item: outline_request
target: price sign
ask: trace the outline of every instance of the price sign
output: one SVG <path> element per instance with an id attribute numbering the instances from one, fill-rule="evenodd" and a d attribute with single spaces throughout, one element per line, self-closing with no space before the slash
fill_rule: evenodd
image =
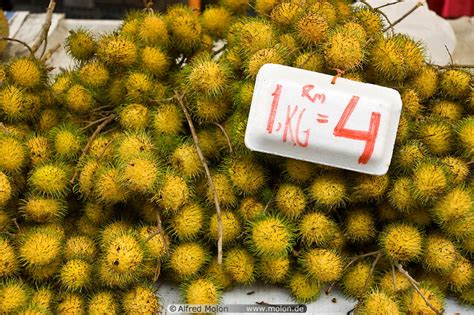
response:
<path id="1" fill-rule="evenodd" d="M 245 144 L 251 150 L 273 154 L 375 175 L 381 175 L 387 172 L 392 156 L 402 105 L 400 94 L 395 89 L 338 78 L 333 83 L 333 76 L 294 68 L 282 65 L 266 64 L 260 70 L 257 77 L 245 136 Z"/>

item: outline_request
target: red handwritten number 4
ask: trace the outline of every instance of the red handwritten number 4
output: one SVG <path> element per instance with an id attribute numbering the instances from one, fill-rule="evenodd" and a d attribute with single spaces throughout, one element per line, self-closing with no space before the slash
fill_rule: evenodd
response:
<path id="1" fill-rule="evenodd" d="M 368 131 L 363 131 L 350 129 L 346 129 L 345 126 L 353 112 L 359 100 L 359 96 L 353 96 L 344 111 L 341 117 L 334 130 L 333 135 L 339 137 L 343 137 L 356 140 L 362 140 L 366 142 L 363 152 L 359 158 L 358 163 L 361 164 L 367 164 L 371 157 L 374 150 L 376 140 L 380 123 L 381 114 L 378 112 L 372 112 Z"/>

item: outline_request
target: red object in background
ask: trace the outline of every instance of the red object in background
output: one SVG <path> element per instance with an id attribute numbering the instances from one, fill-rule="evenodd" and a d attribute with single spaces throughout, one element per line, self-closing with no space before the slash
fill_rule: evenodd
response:
<path id="1" fill-rule="evenodd" d="M 446 18 L 455 18 L 463 16 L 474 16 L 474 0 L 428 0 L 428 4 L 430 9 L 434 11 L 439 15 Z"/>

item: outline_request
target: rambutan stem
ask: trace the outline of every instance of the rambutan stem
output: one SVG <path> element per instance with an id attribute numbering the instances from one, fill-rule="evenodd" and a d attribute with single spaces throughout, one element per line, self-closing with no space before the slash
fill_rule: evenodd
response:
<path id="1" fill-rule="evenodd" d="M 229 137 L 227 133 L 223 127 L 223 126 L 218 123 L 214 122 L 213 124 L 215 125 L 221 130 L 225 137 L 228 145 L 229 147 L 230 154 L 233 155 L 233 148 Z"/>
<path id="2" fill-rule="evenodd" d="M 359 1 L 365 5 L 378 13 L 383 16 L 389 25 L 390 27 L 392 24 L 388 17 L 383 11 L 376 8 L 374 8 L 368 3 L 364 0 L 361 0 Z M 382 31 L 385 32 L 385 30 Z M 393 28 L 392 31 L 393 33 Z"/>
<path id="3" fill-rule="evenodd" d="M 402 1 L 396 1 L 394 2 L 389 3 L 373 8 L 376 10 L 378 10 L 385 7 L 397 4 L 401 2 Z"/>
<path id="4" fill-rule="evenodd" d="M 166 240 L 163 228 L 162 229 L 162 224 L 161 217 L 158 210 L 157 212 L 156 210 L 157 229 L 157 230 L 150 235 L 147 239 L 146 242 L 150 241 L 153 238 L 157 235 L 159 234 L 161 237 L 166 254 L 169 255 L 169 245 Z"/>
<path id="5" fill-rule="evenodd" d="M 8 134 L 10 133 L 6 126 L 5 127 L 4 123 L 0 122 L 0 129 L 1 129 L 3 133 Z"/>
<path id="6" fill-rule="evenodd" d="M 14 38 L 6 37 L 0 37 L 0 40 L 11 41 L 16 42 L 21 44 L 29 50 L 31 56 L 34 56 L 34 54 L 31 47 L 26 43 L 20 40 Z"/>
<path id="7" fill-rule="evenodd" d="M 37 52 L 40 47 L 42 43 L 46 41 L 48 34 L 52 21 L 52 17 L 56 4 L 56 0 L 50 0 L 46 13 L 46 17 L 39 36 L 33 45 L 32 44 L 31 50 L 33 54 Z"/>
<path id="8" fill-rule="evenodd" d="M 221 211 L 219 201 L 217 195 L 212 177 L 208 166 L 206 162 L 205 158 L 199 145 L 199 140 L 196 133 L 192 119 L 183 101 L 183 97 L 177 93 L 175 93 L 175 96 L 184 113 L 190 129 L 196 148 L 199 158 L 207 176 L 210 189 L 212 193 L 217 215 L 218 231 L 218 240 L 217 244 L 218 250 L 218 256 L 217 258 L 218 264 L 222 264 L 222 255 L 223 257 L 222 248 L 222 238 L 223 233 L 222 228 L 222 222 Z"/>
<path id="9" fill-rule="evenodd" d="M 419 283 L 411 277 L 407 271 L 399 264 L 396 265 L 398 269 L 408 280 L 412 286 L 422 298 L 425 302 L 427 306 L 431 308 L 437 315 L 441 315 L 443 313 L 442 312 L 438 310 L 431 304 L 418 287 Z"/>
<path id="10" fill-rule="evenodd" d="M 115 114 L 111 114 L 99 125 L 89 139 L 86 145 L 83 149 L 81 155 L 78 160 L 80 160 L 87 154 L 90 149 L 91 145 L 94 140 L 105 127 L 114 120 L 116 116 Z M 79 169 L 76 167 L 74 174 L 70 181 L 71 185 L 75 181 L 78 175 Z"/>
<path id="11" fill-rule="evenodd" d="M 61 44 L 58 44 L 56 45 L 50 49 L 48 51 L 42 58 L 42 61 L 46 62 L 47 61 L 51 58 L 56 51 L 61 47 Z"/>
<path id="12" fill-rule="evenodd" d="M 389 25 L 388 27 L 383 30 L 383 32 L 385 32 L 391 29 L 393 29 L 394 26 L 398 24 L 406 18 L 411 14 L 417 9 L 422 6 L 423 6 L 423 3 L 419 2 L 416 5 L 401 17 L 394 22 Z"/>
<path id="13" fill-rule="evenodd" d="M 369 281 L 372 277 L 373 279 L 373 274 L 375 270 L 377 264 L 381 257 L 381 252 L 380 252 L 376 254 L 376 257 L 373 262 L 370 270 L 365 282 L 363 292 L 365 292 L 369 283 Z"/>

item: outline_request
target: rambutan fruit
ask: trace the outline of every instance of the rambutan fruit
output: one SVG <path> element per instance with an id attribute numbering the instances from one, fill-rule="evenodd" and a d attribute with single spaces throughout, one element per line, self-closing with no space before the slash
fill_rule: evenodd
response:
<path id="1" fill-rule="evenodd" d="M 212 122 L 218 122 L 223 120 L 226 116 L 231 106 L 227 96 L 222 95 L 217 97 L 198 97 L 192 105 L 192 109 L 193 113 L 197 120 L 203 123 Z"/>
<path id="2" fill-rule="evenodd" d="M 123 235 L 132 230 L 132 226 L 129 221 L 122 220 L 118 220 L 116 221 L 108 224 L 104 226 L 100 237 L 101 241 L 100 245 L 103 247 L 107 245 L 118 236 Z"/>
<path id="3" fill-rule="evenodd" d="M 401 298 L 402 307 L 409 313 L 414 314 L 428 314 L 432 315 L 436 314 L 431 308 L 431 307 L 427 305 L 425 301 L 417 291 L 413 289 L 409 289 Z M 436 289 L 427 284 L 422 282 L 419 287 L 419 290 L 428 301 L 431 305 L 433 307 L 440 312 L 444 312 L 444 298 L 443 294 Z"/>
<path id="4" fill-rule="evenodd" d="M 243 194 L 254 194 L 258 192 L 266 183 L 266 178 L 265 169 L 250 155 L 244 155 L 233 159 L 228 162 L 225 168 L 228 175 L 235 189 Z"/>
<path id="5" fill-rule="evenodd" d="M 20 120 L 24 119 L 29 115 L 28 110 L 27 97 L 26 92 L 22 89 L 14 85 L 4 85 L 0 92 L 0 108 L 7 119 L 12 120 Z"/>
<path id="6" fill-rule="evenodd" d="M 59 281 L 63 288 L 69 291 L 80 291 L 86 288 L 91 285 L 92 279 L 92 266 L 87 262 L 81 259 L 76 259 L 68 260 L 61 268 L 59 275 Z"/>
<path id="7" fill-rule="evenodd" d="M 330 282 L 338 280 L 342 277 L 343 273 L 344 261 L 343 257 L 339 254 L 331 250 L 327 249 L 314 248 L 306 251 L 299 259 L 300 264 L 309 275 L 313 279 L 320 282 Z"/>
<path id="8" fill-rule="evenodd" d="M 67 91 L 65 97 L 65 104 L 68 109 L 78 114 L 83 114 L 89 112 L 95 105 L 95 100 L 93 94 L 88 89 L 83 86 L 79 84 L 73 84 Z"/>
<path id="9" fill-rule="evenodd" d="M 371 288 L 374 284 L 373 275 L 370 273 L 371 269 L 371 264 L 366 261 L 360 261 L 347 269 L 344 274 L 341 280 L 341 285 L 343 293 L 348 297 L 359 298 L 363 297 Z"/>
<path id="10" fill-rule="evenodd" d="M 16 137 L 4 134 L 0 134 L 0 155 L 3 159 L 0 159 L 0 170 L 7 173 L 18 173 L 27 162 L 28 157 L 26 148 L 22 142 L 18 139 Z"/>
<path id="11" fill-rule="evenodd" d="M 453 176 L 452 180 L 454 184 L 459 184 L 463 183 L 469 174 L 469 167 L 467 163 L 462 159 L 458 157 L 454 156 L 447 156 L 442 159 L 442 161 L 449 169 Z"/>
<path id="12" fill-rule="evenodd" d="M 208 32 L 211 35 L 216 38 L 224 38 L 227 30 L 230 25 L 232 17 L 231 13 L 225 7 L 219 6 L 213 6 L 206 8 L 201 17 L 201 24 L 204 30 Z"/>
<path id="13" fill-rule="evenodd" d="M 403 292 L 411 288 L 411 284 L 404 274 L 398 271 L 387 270 L 380 277 L 378 285 L 381 290 L 389 295 L 395 295 L 399 293 Z"/>
<path id="14" fill-rule="evenodd" d="M 364 7 L 355 10 L 354 14 L 357 22 L 361 24 L 366 32 L 368 37 L 374 38 L 378 38 L 383 36 L 382 30 L 384 26 L 384 23 L 382 19 L 381 15 L 374 10 L 366 7 Z"/>
<path id="15" fill-rule="evenodd" d="M 12 197 L 13 193 L 13 189 L 11 181 L 8 176 L 4 173 L 0 171 L 0 207 L 4 206 L 9 202 Z"/>
<path id="16" fill-rule="evenodd" d="M 321 282 L 313 280 L 303 273 L 299 271 L 295 271 L 291 276 L 290 274 L 287 285 L 291 295 L 294 300 L 299 303 L 309 303 L 316 300 L 319 296 L 322 287 Z"/>
<path id="17" fill-rule="evenodd" d="M 424 106 L 420 103 L 420 99 L 415 91 L 416 90 L 410 89 L 406 89 L 401 92 L 402 103 L 402 108 L 404 113 L 409 117 L 413 118 L 417 118 L 422 112 L 424 108 Z"/>
<path id="18" fill-rule="evenodd" d="M 319 247 L 325 247 L 334 237 L 335 232 L 338 228 L 336 223 L 330 218 L 326 215 L 320 212 L 312 212 L 302 215 L 298 223 L 298 228 L 299 234 L 301 238 L 302 243 L 306 245 L 315 245 Z"/>
<path id="19" fill-rule="evenodd" d="M 295 31 L 297 35 L 300 42 L 305 46 L 315 46 L 321 43 L 325 38 L 330 26 L 326 20 L 321 14 L 322 13 L 309 10 L 301 15 L 295 23 Z M 295 2 L 291 2 L 292 5 L 295 5 Z"/>
<path id="20" fill-rule="evenodd" d="M 0 277 L 7 278 L 15 274 L 19 269 L 19 265 L 16 252 L 13 246 L 8 239 L 4 238 L 5 237 L 0 237 L 0 251 L 2 252 L 2 256 L 0 258 Z"/>
<path id="21" fill-rule="evenodd" d="M 84 141 L 84 137 L 79 128 L 71 124 L 64 124 L 59 126 L 52 129 L 49 133 L 49 137 L 53 148 L 57 156 L 61 160 L 72 160 L 76 158 L 80 152 L 82 148 Z"/>
<path id="22" fill-rule="evenodd" d="M 183 176 L 187 178 L 191 178 L 196 177 L 203 172 L 203 168 L 195 145 L 192 143 L 184 143 L 177 147 L 170 157 L 170 161 L 173 167 Z"/>
<path id="23" fill-rule="evenodd" d="M 229 69 L 221 62 L 212 60 L 210 56 L 207 55 L 194 59 L 186 70 L 186 79 L 189 90 L 198 95 L 211 96 L 215 97 L 221 95 L 227 87 L 229 81 L 230 75 Z"/>
<path id="24" fill-rule="evenodd" d="M 193 193 L 191 188 L 184 178 L 178 175 L 172 174 L 174 173 L 169 173 L 164 176 L 161 186 L 158 191 L 153 198 L 158 204 L 160 206 L 167 211 L 175 213 L 182 207 L 188 203 Z"/>
<path id="25" fill-rule="evenodd" d="M 275 203 L 279 213 L 288 218 L 292 219 L 296 218 L 306 209 L 307 199 L 303 189 L 296 185 L 289 183 L 282 183 L 278 188 L 275 198 Z"/>
<path id="26" fill-rule="evenodd" d="M 23 201 L 19 209 L 28 221 L 31 221 L 39 223 L 43 223 L 55 221 L 62 218 L 66 213 L 66 206 L 64 200 L 56 198 L 46 197 L 41 196 L 33 194 L 29 194 Z"/>
<path id="27" fill-rule="evenodd" d="M 430 105 L 430 109 L 433 115 L 433 116 L 437 116 L 445 119 L 454 123 L 461 119 L 464 114 L 464 107 L 459 103 L 454 102 L 445 100 L 441 100 L 435 102 Z"/>
<path id="28" fill-rule="evenodd" d="M 471 306 L 471 308 L 474 304 L 474 287 L 471 286 L 471 287 L 464 289 L 460 292 L 458 294 L 458 300 L 460 300 L 464 305 Z"/>
<path id="29" fill-rule="evenodd" d="M 141 61 L 143 64 L 143 68 L 148 70 L 154 75 L 158 77 L 163 77 L 167 72 L 169 68 L 171 63 L 170 58 L 163 49 L 158 47 L 148 46 L 141 51 Z"/>
<path id="30" fill-rule="evenodd" d="M 96 172 L 101 166 L 96 159 L 87 159 L 80 162 L 78 166 L 79 170 L 78 183 L 75 189 L 80 195 L 87 199 L 91 197 L 93 193 L 95 185 L 95 176 Z"/>
<path id="31" fill-rule="evenodd" d="M 237 45 L 240 46 L 247 56 L 251 55 L 262 49 L 273 47 L 276 43 L 277 40 L 275 31 L 273 28 L 272 24 L 265 20 L 261 19 L 250 18 L 243 21 L 241 25 L 236 24 L 237 34 Z"/>
<path id="32" fill-rule="evenodd" d="M 458 142 L 458 147 L 462 155 L 467 158 L 471 159 L 474 155 L 474 117 L 470 116 L 458 122 L 456 129 L 456 134 Z"/>
<path id="33" fill-rule="evenodd" d="M 181 208 L 179 212 L 174 215 L 170 218 L 170 224 L 171 234 L 181 241 L 193 240 L 203 231 L 206 215 L 205 210 L 198 202 L 193 202 Z"/>
<path id="34" fill-rule="evenodd" d="M 34 59 L 27 57 L 23 57 L 16 59 L 12 60 L 9 65 L 9 74 L 13 82 L 17 85 L 21 87 L 30 88 L 34 88 L 39 86 L 45 82 L 46 75 L 44 70 L 44 66 Z"/>
<path id="35" fill-rule="evenodd" d="M 421 67 L 417 74 L 414 75 L 410 80 L 408 84 L 409 87 L 414 90 L 420 99 L 422 101 L 426 100 L 432 97 L 435 93 L 438 87 L 438 74 L 437 70 L 433 67 L 428 65 L 424 65 L 426 66 Z"/>
<path id="36" fill-rule="evenodd" d="M 28 138 L 25 144 L 28 148 L 29 152 L 30 161 L 32 165 L 36 165 L 46 161 L 50 158 L 51 154 L 51 150 L 48 138 L 44 136 L 35 134 Z"/>
<path id="37" fill-rule="evenodd" d="M 174 276 L 179 280 L 185 280 L 190 278 L 198 274 L 198 273 L 204 266 L 209 260 L 209 253 L 204 246 L 198 243 L 194 242 L 184 243 L 176 244 L 171 251 L 169 259 L 167 263 L 168 268 L 172 271 Z"/>
<path id="38" fill-rule="evenodd" d="M 411 38 L 406 35 L 396 35 L 398 44 L 400 48 L 400 52 L 404 57 L 408 73 L 408 75 L 411 75 L 419 73 L 425 65 L 425 50 L 422 43 L 418 42 Z"/>
<path id="39" fill-rule="evenodd" d="M 18 311 L 25 305 L 27 305 L 30 298 L 31 293 L 31 289 L 20 279 L 12 279 L 4 281 L 0 285 L 0 309 L 2 313 L 9 314 L 14 314 Z"/>
<path id="40" fill-rule="evenodd" d="M 392 185 L 387 194 L 388 200 L 392 206 L 396 208 L 399 212 L 405 213 L 409 212 L 418 205 L 418 203 L 413 195 L 411 188 L 413 184 L 411 178 L 406 176 L 402 176 L 397 178 L 393 181 Z"/>
<path id="41" fill-rule="evenodd" d="M 145 284 L 137 284 L 137 285 L 125 292 L 122 298 L 122 306 L 123 310 L 127 315 L 140 314 L 156 314 L 160 309 L 160 304 L 158 298 L 155 293 L 153 289 L 149 286 Z"/>
<path id="42" fill-rule="evenodd" d="M 80 236 L 73 236 L 67 239 L 64 246 L 64 252 L 63 254 L 65 259 L 68 260 L 78 258 L 91 263 L 93 262 L 96 256 L 96 247 L 95 243 L 93 239 L 87 236 L 83 236 L 79 235 Z"/>
<path id="43" fill-rule="evenodd" d="M 383 315 L 381 314 L 390 315 L 398 315 L 403 313 L 400 308 L 395 299 L 390 296 L 384 292 L 377 289 L 373 289 L 370 293 L 366 294 L 362 300 L 356 305 L 355 310 L 355 314 L 367 315 L 372 314 Z"/>
<path id="44" fill-rule="evenodd" d="M 59 124 L 61 117 L 61 112 L 55 109 L 50 109 L 46 108 L 39 112 L 38 114 L 36 127 L 38 131 L 43 132 L 47 132 L 51 129 Z"/>
<path id="45" fill-rule="evenodd" d="M 100 201 L 106 204 L 110 205 L 126 201 L 129 196 L 129 191 L 125 188 L 124 184 L 121 180 L 120 170 L 115 167 L 111 166 L 100 166 L 96 171 L 94 176 L 95 180 L 93 191 L 94 196 Z"/>
<path id="46" fill-rule="evenodd" d="M 30 173 L 28 179 L 28 183 L 33 190 L 34 191 L 44 195 L 51 196 L 64 196 L 69 190 L 70 171 L 68 167 L 59 163 L 49 162 L 47 163 L 41 164 L 33 168 Z"/>
<path id="47" fill-rule="evenodd" d="M 420 141 L 416 140 L 410 140 L 399 147 L 395 150 L 393 159 L 394 161 L 395 167 L 402 171 L 404 173 L 410 173 L 413 169 L 413 165 L 415 165 L 420 161 L 427 156 L 427 151 L 424 145 Z"/>
<path id="48" fill-rule="evenodd" d="M 292 248 L 295 239 L 293 226 L 287 221 L 276 216 L 264 215 L 250 222 L 248 229 L 249 234 L 247 240 L 251 252 L 258 256 L 264 257 L 275 258 L 287 255 Z"/>
<path id="49" fill-rule="evenodd" d="M 400 44 L 401 38 L 400 36 L 390 36 L 392 37 L 381 38 L 377 39 L 371 47 L 369 55 L 369 63 L 373 70 L 375 76 L 381 81 L 388 80 L 397 82 L 402 81 L 405 79 L 409 72 L 403 50 Z"/>
<path id="50" fill-rule="evenodd" d="M 428 118 L 418 123 L 415 132 L 418 139 L 428 148 L 430 152 L 436 155 L 444 155 L 448 153 L 452 150 L 452 146 L 453 138 L 452 140 L 453 133 L 451 125 L 447 121 L 437 118 Z"/>
<path id="51" fill-rule="evenodd" d="M 468 287 L 472 285 L 474 274 L 474 269 L 471 261 L 461 256 L 458 256 L 454 265 L 454 268 L 448 273 L 444 276 L 445 280 L 449 283 L 451 290 L 455 292 L 459 292 Z"/>
<path id="52" fill-rule="evenodd" d="M 317 168 L 316 164 L 300 160 L 292 159 L 288 158 L 287 160 L 286 158 L 282 167 L 286 178 L 289 180 L 296 183 L 305 183 L 314 178 Z"/>
<path id="53" fill-rule="evenodd" d="M 135 43 L 131 40 L 119 35 L 110 35 L 102 37 L 97 46 L 97 57 L 103 62 L 110 66 L 127 67 L 131 66 L 137 61 L 138 55 L 138 49 Z"/>
<path id="54" fill-rule="evenodd" d="M 64 292 L 59 295 L 58 299 L 58 303 L 56 306 L 56 314 L 61 315 L 80 315 L 84 312 L 86 304 L 84 298 L 78 293 L 68 292 Z"/>
<path id="55" fill-rule="evenodd" d="M 56 302 L 56 295 L 52 288 L 48 285 L 44 286 L 37 287 L 33 292 L 32 291 L 30 304 L 40 308 L 44 311 L 51 312 L 53 311 L 53 307 Z"/>
<path id="56" fill-rule="evenodd" d="M 97 48 L 97 44 L 95 39 L 92 34 L 88 31 L 83 29 L 78 29 L 70 32 L 69 31 L 69 35 L 66 39 L 65 48 L 69 55 L 75 59 L 79 61 L 86 61 L 90 59 L 95 53 Z"/>
<path id="57" fill-rule="evenodd" d="M 276 0 L 255 0 L 254 3 L 254 8 L 257 13 L 261 16 L 265 16 L 269 17 L 271 13 L 274 8 L 279 2 Z"/>
<path id="58" fill-rule="evenodd" d="M 448 98 L 453 99 L 463 99 L 467 97 L 471 91 L 471 86 L 472 74 L 466 71 L 458 69 L 450 69 L 441 73 L 439 83 L 440 93 Z"/>
<path id="59" fill-rule="evenodd" d="M 242 225 L 237 216 L 231 211 L 225 210 L 221 212 L 222 228 L 222 241 L 224 245 L 226 245 L 236 240 L 242 231 Z M 215 213 L 210 217 L 209 228 L 209 236 L 212 240 L 217 241 L 219 237 L 217 214 Z"/>
<path id="60" fill-rule="evenodd" d="M 391 260 L 402 263 L 413 261 L 418 259 L 422 255 L 424 238 L 419 229 L 414 226 L 404 223 L 394 223 L 385 227 L 379 236 L 378 242 L 385 256 Z"/>
<path id="61" fill-rule="evenodd" d="M 258 260 L 257 267 L 257 273 L 260 278 L 267 283 L 276 284 L 282 283 L 286 281 L 288 277 L 290 270 L 291 264 L 289 256 L 283 256 L 278 258 L 272 258 L 262 257 Z"/>
<path id="62" fill-rule="evenodd" d="M 205 275 L 210 279 L 218 286 L 224 290 L 228 288 L 232 285 L 232 280 L 230 276 L 226 271 L 224 266 L 223 265 L 218 263 L 217 258 L 213 258 L 209 264 L 208 265 Z"/>
<path id="63" fill-rule="evenodd" d="M 245 68 L 246 73 L 250 79 L 255 79 L 259 71 L 262 66 L 269 63 L 278 64 L 285 64 L 285 56 L 286 52 L 284 50 L 282 46 L 275 46 L 271 48 L 265 48 L 257 51 L 251 55 Z"/>
<path id="64" fill-rule="evenodd" d="M 425 247 L 422 259 L 423 264 L 427 270 L 434 271 L 438 272 L 443 274 L 453 270 L 454 267 L 459 255 L 453 242 L 446 237 L 440 234 L 431 234 L 426 237 Z"/>
<path id="65" fill-rule="evenodd" d="M 449 188 L 451 178 L 448 168 L 437 159 L 424 159 L 417 164 L 414 168 L 412 178 L 412 191 L 416 199 L 425 204 L 433 201 L 439 197 Z"/>
<path id="66" fill-rule="evenodd" d="M 152 116 L 152 126 L 155 132 L 159 134 L 168 134 L 172 135 L 177 134 L 182 130 L 183 124 L 183 115 L 181 110 L 175 105 L 170 103 L 166 103 L 159 106 L 154 112 Z"/>
<path id="67" fill-rule="evenodd" d="M 84 216 L 93 224 L 99 226 L 103 224 L 112 218 L 113 213 L 113 209 L 111 207 L 95 202 L 90 201 L 85 203 L 82 209 Z"/>
<path id="68" fill-rule="evenodd" d="M 169 238 L 165 233 L 164 236 L 154 234 L 158 228 L 148 225 L 143 225 L 145 226 L 140 227 L 138 231 L 140 238 L 144 244 L 144 247 L 147 257 L 157 261 L 163 259 L 165 255 L 170 242 Z"/>
<path id="69" fill-rule="evenodd" d="M 334 171 L 323 173 L 316 177 L 308 189 L 308 193 L 311 199 L 317 204 L 329 209 L 335 208 L 344 205 L 348 197 L 348 189 L 347 184 L 344 178 L 340 172 Z"/>
<path id="70" fill-rule="evenodd" d="M 152 139 L 148 133 L 141 131 L 130 131 L 122 134 L 118 136 L 114 142 L 115 146 L 114 150 L 116 157 L 119 161 L 127 161 L 131 158 L 136 156 L 140 154 L 154 154 L 154 145 Z"/>
<path id="71" fill-rule="evenodd" d="M 102 62 L 98 61 L 92 61 L 85 64 L 79 69 L 78 74 L 79 80 L 86 86 L 93 88 L 101 88 L 105 86 L 108 82 L 109 78 L 110 78 L 109 71 Z"/>
<path id="72" fill-rule="evenodd" d="M 444 224 L 450 221 L 461 219 L 467 216 L 472 212 L 473 196 L 471 190 L 461 185 L 462 186 L 457 186 L 448 192 L 438 200 L 436 202 L 431 209 L 432 214 L 435 221 L 439 224 Z"/>
<path id="73" fill-rule="evenodd" d="M 351 199 L 355 202 L 377 201 L 381 199 L 384 195 L 389 185 L 389 176 L 387 175 L 376 176 L 374 175 L 361 174 L 357 173 L 354 177 L 354 181 L 352 190 L 351 195 Z"/>
<path id="74" fill-rule="evenodd" d="M 345 228 L 345 235 L 350 241 L 358 243 L 362 243 L 367 242 L 372 240 L 376 235 L 375 219 L 371 212 L 367 209 L 356 209 L 352 210 L 349 210 L 346 215 Z"/>
<path id="75" fill-rule="evenodd" d="M 364 48 L 360 41 L 359 37 L 354 34 L 347 33 L 343 28 L 335 28 L 327 37 L 327 39 L 323 46 L 323 53 L 326 63 L 329 68 L 334 68 L 346 71 L 354 69 L 360 65 L 363 62 L 365 53 Z"/>
<path id="76" fill-rule="evenodd" d="M 307 52 L 303 52 L 296 56 L 295 61 L 294 59 L 293 65 L 294 67 L 316 72 L 322 72 L 324 69 L 325 62 L 324 58 L 321 53 L 320 53 L 316 51 L 309 51 Z"/>
<path id="77" fill-rule="evenodd" d="M 58 259 L 47 265 L 41 266 L 37 266 L 28 268 L 27 273 L 28 277 L 34 281 L 40 283 L 44 283 L 51 280 L 52 278 L 57 276 L 58 270 L 60 269 L 61 265 L 61 260 Z"/>
<path id="78" fill-rule="evenodd" d="M 395 143 L 398 144 L 402 144 L 406 142 L 410 137 L 412 132 L 412 123 L 410 119 L 405 115 L 402 113 L 400 117 L 399 124 L 397 131 L 397 133 Z"/>
<path id="79" fill-rule="evenodd" d="M 242 285 L 249 285 L 255 281 L 255 277 L 256 269 L 254 257 L 245 249 L 237 247 L 226 251 L 223 263 L 225 270 L 230 276 L 235 283 Z"/>
<path id="80" fill-rule="evenodd" d="M 277 25 L 283 28 L 287 27 L 294 23 L 303 10 L 302 6 L 298 2 L 294 1 L 285 1 L 276 5 L 273 9 L 270 17 L 273 22 Z"/>
<path id="81" fill-rule="evenodd" d="M 255 219 L 264 213 L 265 205 L 263 204 L 258 200 L 255 197 L 249 196 L 242 199 L 238 207 L 237 206 L 237 211 L 245 221 L 250 221 Z"/>
<path id="82" fill-rule="evenodd" d="M 449 221 L 442 225 L 442 229 L 451 237 L 458 239 L 464 239 L 470 237 L 474 235 L 474 216 L 471 212 L 467 216 Z"/>
<path id="83" fill-rule="evenodd" d="M 183 284 L 181 288 L 181 293 L 183 297 L 185 303 L 192 304 L 199 304 L 212 305 L 219 304 L 221 295 L 221 289 L 211 279 L 207 278 L 197 278 Z"/>
<path id="84" fill-rule="evenodd" d="M 112 292 L 108 291 L 103 291 L 92 294 L 89 298 L 87 305 L 87 313 L 91 315 L 110 314 L 119 314 L 119 306 L 116 301 L 117 301 L 115 296 Z"/>
<path id="85" fill-rule="evenodd" d="M 145 194 L 154 192 L 160 176 L 160 170 L 157 162 L 154 156 L 150 156 L 143 154 L 129 159 L 128 161 L 123 163 L 119 168 L 121 177 L 120 181 L 122 181 L 127 189 L 133 192 Z"/>
<path id="86" fill-rule="evenodd" d="M 226 174 L 222 173 L 212 173 L 212 178 L 214 186 L 214 189 L 217 195 L 218 200 L 221 206 L 227 207 L 228 206 L 233 206 L 237 202 L 237 198 L 233 189 L 232 183 Z M 212 204 L 214 203 L 213 193 L 210 187 L 207 188 L 206 198 L 209 203 Z"/>
<path id="87" fill-rule="evenodd" d="M 37 228 L 32 228 L 19 236 L 18 243 L 18 250 L 20 261 L 28 268 L 47 266 L 61 257 L 63 242 L 61 234 L 53 230 L 42 227 L 35 227 Z"/>
<path id="88" fill-rule="evenodd" d="M 134 101 L 147 100 L 150 96 L 152 94 L 154 83 L 151 77 L 145 73 L 141 72 L 133 71 L 125 78 L 124 85 L 126 91 L 126 95 L 129 99 Z"/>
<path id="89" fill-rule="evenodd" d="M 238 15 L 243 14 L 245 14 L 249 5 L 249 0 L 218 0 L 219 4 L 227 8 L 233 13 Z"/>
<path id="90" fill-rule="evenodd" d="M 170 41 L 178 51 L 188 53 L 196 49 L 200 44 L 202 33 L 202 27 L 198 17 L 191 9 L 183 6 L 180 6 L 177 11 L 175 8 L 168 9 L 166 17 L 171 35 Z"/>
<path id="91" fill-rule="evenodd" d="M 146 13 L 137 28 L 137 34 L 140 41 L 148 45 L 155 46 L 166 46 L 169 40 L 169 36 L 166 22 L 164 18 L 158 13 L 152 12 L 154 13 Z"/>

